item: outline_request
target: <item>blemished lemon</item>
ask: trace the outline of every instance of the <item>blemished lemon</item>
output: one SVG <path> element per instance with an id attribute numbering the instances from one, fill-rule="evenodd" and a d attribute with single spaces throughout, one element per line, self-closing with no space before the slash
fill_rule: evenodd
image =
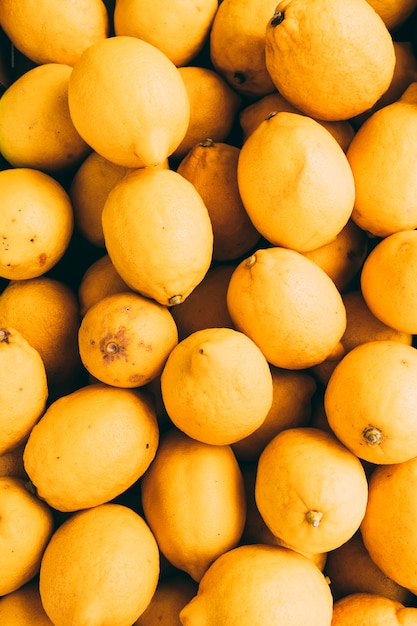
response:
<path id="1" fill-rule="evenodd" d="M 131 168 L 160 165 L 172 154 L 184 137 L 189 122 L 190 108 L 187 91 L 177 68 L 167 56 L 152 44 L 132 36 L 114 36 L 95 43 L 88 47 L 74 66 L 70 79 L 68 93 L 69 110 L 75 127 L 83 139 L 97 152 L 114 163 Z"/>
<path id="2" fill-rule="evenodd" d="M 24 443 L 32 428 L 39 419 L 45 410 L 49 391 L 45 367 L 39 352 L 15 329 L 0 327 L 0 366 L 2 373 L 0 381 L 0 455 Z"/>
<path id="3" fill-rule="evenodd" d="M 38 574 L 42 557 L 46 547 L 54 530 L 54 516 L 51 508 L 30 492 L 25 481 L 16 477 L 0 477 L 0 569 L 2 573 L 0 580 L 0 597 L 9 594 L 23 586 Z"/>
<path id="4" fill-rule="evenodd" d="M 141 168 L 131 172 L 110 192 L 103 209 L 102 222 L 106 249 L 117 272 L 130 288 L 167 306 L 181 303 L 203 279 L 211 264 L 213 249 L 213 229 L 207 208 L 195 186 L 174 170 L 162 168 Z"/>
<path id="5" fill-rule="evenodd" d="M 161 374 L 161 392 L 165 408 L 172 422 L 187 435 L 205 443 L 220 445 L 229 445 L 250 434 L 263 423 L 271 407 L 273 396 L 272 376 L 267 360 L 256 344 L 245 333 L 229 328 L 206 328 L 191 334 L 176 345 L 170 353 Z"/>
<path id="6" fill-rule="evenodd" d="M 313 626 L 330 626 L 332 617 L 332 598 L 328 583 L 319 568 L 308 558 L 294 551 L 283 547 L 259 544 L 238 547 L 227 552 L 219 557 L 208 570 L 200 582 L 198 593 L 181 611 L 180 618 L 182 626 L 217 626 L 224 623 L 230 626 L 247 626 L 271 624 L 284 624 L 288 626 L 299 626 L 304 623 Z"/>
<path id="7" fill-rule="evenodd" d="M 269 20 L 266 30 L 265 45 L 266 66 L 277 90 L 295 106 L 313 117 L 325 120 L 344 120 L 359 114 L 374 105 L 391 84 L 395 66 L 395 53 L 392 38 L 382 19 L 365 0 L 315 0 L 313 10 L 309 0 L 281 0 Z"/>
<path id="8" fill-rule="evenodd" d="M 72 205 L 68 195 L 63 186 L 53 176 L 33 168 L 17 167 L 0 171 L 0 202 L 2 209 L 2 244 L 0 250 L 0 276 L 7 279 L 23 280 L 41 276 L 54 267 L 62 257 L 67 249 L 72 235 L 74 222 Z"/>
<path id="9" fill-rule="evenodd" d="M 190 575 L 192 579 L 198 582 L 211 563 L 221 554 L 237 545 L 242 534 L 246 515 L 246 500 L 243 480 L 239 466 L 230 446 L 221 446 L 203 443 L 189 437 L 175 428 L 170 428 L 163 435 L 154 461 L 141 479 L 141 501 L 145 517 L 156 538 L 161 551 L 172 565 Z"/>
<path id="10" fill-rule="evenodd" d="M 121 292 L 104 297 L 85 313 L 78 332 L 78 343 L 81 360 L 90 374 L 100 381 L 117 387 L 128 388 L 135 388 L 144 386 L 160 374 L 171 351 L 178 344 L 178 331 L 174 320 L 167 307 L 133 292 Z"/>
<path id="11" fill-rule="evenodd" d="M 44 553 L 40 568 L 39 585 L 41 600 L 46 613 L 55 626 L 69 626 L 74 623 L 85 624 L 108 624 L 114 626 L 132 625 L 148 606 L 156 589 L 160 571 L 159 551 L 155 538 L 143 518 L 131 508 L 114 503 L 105 504 L 75 513 L 63 522 L 53 534 Z"/>
<path id="12" fill-rule="evenodd" d="M 25 469 L 39 496 L 57 510 L 70 512 L 99 505 L 115 498 L 127 489 L 142 476 L 155 456 L 159 438 L 159 431 L 154 406 L 149 394 L 142 390 L 125 389 L 94 383 L 78 389 L 65 396 L 60 397 L 51 404 L 31 432 L 24 450 L 24 463 Z"/>

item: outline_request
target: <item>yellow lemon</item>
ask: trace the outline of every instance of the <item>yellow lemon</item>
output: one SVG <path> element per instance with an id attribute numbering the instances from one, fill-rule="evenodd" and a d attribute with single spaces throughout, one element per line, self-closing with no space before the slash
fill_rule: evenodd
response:
<path id="1" fill-rule="evenodd" d="M 255 488 L 255 500 L 260 513 L 270 531 L 292 549 L 309 553 L 323 553 L 337 548 L 350 538 L 359 528 L 365 513 L 368 494 L 367 478 L 361 463 L 335 436 L 313 427 L 296 427 L 281 431 L 266 445 L 258 460 Z"/>
<path id="2" fill-rule="evenodd" d="M 267 360 L 255 343 L 245 333 L 229 328 L 206 328 L 191 334 L 176 345 L 170 353 L 161 375 L 161 393 L 166 410 L 173 423 L 189 436 L 206 443 L 221 445 L 231 444 L 249 435 L 263 423 L 271 407 L 273 396 L 272 376 Z"/>
<path id="3" fill-rule="evenodd" d="M 283 111 L 269 114 L 250 135 L 240 150 L 237 169 L 238 186 L 243 204 L 254 226 L 270 243 L 302 252 L 309 251 L 331 242 L 346 225 L 352 213 L 355 197 L 354 179 L 346 155 L 334 137 L 318 122 L 307 116 Z"/>
<path id="4" fill-rule="evenodd" d="M 116 164 L 128 167 L 153 166 L 162 164 L 174 151 L 182 140 L 188 127 L 190 108 L 187 91 L 177 68 L 167 56 L 152 44 L 132 36 L 114 36 L 95 43 L 87 48 L 75 65 L 70 77 L 68 93 L 69 110 L 75 127 L 81 136 L 95 151 Z"/>
<path id="5" fill-rule="evenodd" d="M 0 568 L 2 573 L 0 581 L 0 596 L 4 596 L 18 589 L 28 582 L 38 574 L 42 557 L 54 529 L 54 516 L 51 508 L 30 492 L 25 481 L 16 477 L 0 477 Z"/>
<path id="6" fill-rule="evenodd" d="M 71 180 L 69 194 L 73 205 L 75 226 L 84 238 L 93 245 L 104 249 L 104 240 L 101 217 L 104 204 L 110 191 L 124 176 L 130 169 L 119 165 L 104 158 L 93 150 L 80 165 Z"/>
<path id="7" fill-rule="evenodd" d="M 74 514 L 64 521 L 53 534 L 43 555 L 40 571 L 39 584 L 41 600 L 46 613 L 55 626 L 69 626 L 74 623 L 87 624 L 110 624 L 114 626 L 125 626 L 133 624 L 150 603 L 157 586 L 160 569 L 158 546 L 149 527 L 140 515 L 128 507 L 112 503 L 107 503 Z"/>
<path id="8" fill-rule="evenodd" d="M 0 332 L 0 365 L 2 372 L 0 383 L 0 455 L 24 443 L 35 423 L 39 420 L 45 409 L 49 392 L 45 367 L 40 355 L 19 332 L 14 329 L 1 327 Z"/>
<path id="9" fill-rule="evenodd" d="M 276 5 L 276 0 L 223 0 L 219 6 L 213 21 L 210 36 L 210 59 L 216 71 L 223 76 L 230 86 L 241 95 L 250 99 L 255 99 L 274 90 L 274 85 L 266 67 L 265 56 L 265 31 L 268 20 Z"/>
<path id="10" fill-rule="evenodd" d="M 340 341 L 346 327 L 346 312 L 341 295 L 331 278 L 315 263 L 294 250 L 278 247 L 271 247 L 257 250 L 254 254 L 240 262 L 233 272 L 229 282 L 227 293 L 227 305 L 232 320 L 236 328 L 250 337 L 261 350 L 271 365 L 287 369 L 304 369 L 320 363 L 332 355 L 336 356 L 341 349 Z"/>
<path id="11" fill-rule="evenodd" d="M 180 304 L 202 280 L 210 267 L 213 249 L 213 229 L 207 208 L 194 185 L 174 170 L 158 168 L 143 168 L 130 172 L 110 193 L 103 208 L 102 221 L 106 249 L 117 272 L 130 288 L 165 305 Z"/>
<path id="12" fill-rule="evenodd" d="M 243 480 L 238 463 L 230 447 L 205 444 L 191 438 L 172 427 L 163 435 L 154 461 L 141 480 L 141 501 L 146 519 L 157 540 L 161 551 L 175 567 L 188 573 L 195 581 L 199 581 L 209 566 L 219 555 L 238 544 L 244 527 L 246 512 L 246 502 Z"/>
<path id="13" fill-rule="evenodd" d="M 33 168 L 19 167 L 0 171 L 0 202 L 2 209 L 2 215 L 0 257 L 0 276 L 7 279 L 21 280 L 41 276 L 55 266 L 67 250 L 73 231 L 73 209 L 68 194 L 60 183 L 50 175 Z"/>
<path id="14" fill-rule="evenodd" d="M 0 99 L 0 151 L 8 162 L 15 167 L 29 167 L 52 173 L 63 171 L 76 166 L 92 151 L 76 130 L 70 116 L 68 105 L 68 84 L 72 69 L 69 65 L 57 63 L 47 63 L 29 70 L 14 81 Z"/>
<path id="15" fill-rule="evenodd" d="M 304 623 L 313 626 L 331 626 L 333 602 L 329 586 L 323 574 L 315 564 L 306 557 L 292 550 L 277 546 L 255 544 L 237 547 L 220 556 L 212 565 L 201 580 L 197 595 L 181 610 L 180 617 L 182 626 L 217 626 L 222 623 L 231 626 L 252 626 L 256 624 L 284 624 L 288 626 L 299 626 Z"/>
<path id="16" fill-rule="evenodd" d="M 72 65 L 76 62 L 83 51 L 93 43 L 108 37 L 110 30 L 110 20 L 106 4 L 100 0 L 83 0 L 79 2 L 67 0 L 57 3 L 52 0 L 21 0 L 18 5 L 12 0 L 0 0 L 1 26 L 8 36 L 13 45 L 27 57 L 37 64 L 52 62 Z"/>
<path id="17" fill-rule="evenodd" d="M 313 117 L 325 120 L 344 120 L 359 114 L 372 107 L 388 88 L 393 76 L 396 59 L 392 38 L 382 19 L 365 0 L 315 0 L 313 8 L 309 0 L 280 0 L 266 27 L 265 46 L 266 66 L 277 90 L 289 101 L 304 112 Z"/>
<path id="18" fill-rule="evenodd" d="M 168 3 L 164 0 L 158 0 L 151 2 L 147 0 L 116 0 L 113 18 L 116 35 L 127 35 L 136 37 L 152 44 L 163 52 L 177 66 L 186 66 L 196 57 L 203 47 L 209 35 L 211 25 L 218 7 L 218 0 L 173 0 Z"/>
<path id="19" fill-rule="evenodd" d="M 190 118 L 185 136 L 171 156 L 175 159 L 182 159 L 198 143 L 208 138 L 218 142 L 226 141 L 233 130 L 235 119 L 242 102 L 242 98 L 227 82 L 223 77 L 211 68 L 194 65 L 186 65 L 178 68 L 180 74 L 186 88 L 190 105 Z"/>
<path id="20" fill-rule="evenodd" d="M 82 362 L 91 375 L 100 381 L 117 387 L 132 388 L 140 387 L 148 383 L 160 374 L 171 351 L 178 344 L 178 334 L 175 322 L 167 307 L 137 293 L 121 292 L 103 298 L 89 309 L 83 317 L 78 334 L 78 344 Z"/>
<path id="21" fill-rule="evenodd" d="M 179 619 L 179 614 L 181 610 L 191 599 L 195 595 L 197 588 L 197 583 L 187 576 L 182 576 L 177 572 L 172 576 L 161 579 L 148 607 L 135 623 L 133 626 L 181 626 Z"/>
<path id="22" fill-rule="evenodd" d="M 73 388 L 81 369 L 81 363 L 77 343 L 77 336 L 80 319 L 79 304 L 75 293 L 68 284 L 47 275 L 25 280 L 11 280 L 0 295 L 0 326 L 13 327 L 38 351 L 44 363 L 47 375 L 50 395 L 55 396 Z"/>
<path id="23" fill-rule="evenodd" d="M 37 577 L 21 587 L 5 596 L 0 599 L 0 622 L 5 626 L 32 626 L 36 623 L 36 626 L 53 626 L 53 624 L 47 615 L 42 605 Z"/>
<path id="24" fill-rule="evenodd" d="M 30 433 L 24 452 L 25 469 L 39 496 L 57 510 L 70 512 L 104 503 L 118 496 L 134 483 L 146 471 L 154 456 L 158 445 L 159 431 L 154 407 L 148 394 L 143 391 L 117 388 L 96 383 L 81 388 L 54 401 Z"/>
<path id="25" fill-rule="evenodd" d="M 330 377 L 325 390 L 324 401 L 325 411 L 329 425 L 340 441 L 358 457 L 375 464 L 401 463 L 417 455 L 417 428 L 414 418 L 415 387 L 413 382 L 417 371 L 417 349 L 406 343 L 387 339 L 370 341 L 360 344 L 348 352 L 337 365 Z"/>

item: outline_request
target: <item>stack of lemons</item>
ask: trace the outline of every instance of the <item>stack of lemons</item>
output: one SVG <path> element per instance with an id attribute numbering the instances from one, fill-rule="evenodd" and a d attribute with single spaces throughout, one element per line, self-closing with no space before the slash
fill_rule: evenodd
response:
<path id="1" fill-rule="evenodd" d="M 276 626 L 416 625 L 417 397 L 417 174 L 417 40 L 413 40 L 417 15 L 417 0 L 171 0 L 81 0 L 0 0 L 0 27 L 9 79 L 0 98 L 0 363 L 0 624 L 7 626 Z"/>

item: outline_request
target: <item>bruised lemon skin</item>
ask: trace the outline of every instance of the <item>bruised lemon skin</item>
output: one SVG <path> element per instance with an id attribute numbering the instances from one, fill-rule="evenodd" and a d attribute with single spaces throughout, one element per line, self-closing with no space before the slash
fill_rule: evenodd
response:
<path id="1" fill-rule="evenodd" d="M 78 333 L 78 342 L 81 360 L 90 374 L 100 381 L 117 387 L 128 388 L 142 387 L 153 380 L 160 374 L 171 351 L 178 344 L 178 331 L 174 320 L 167 307 L 136 293 L 122 291 L 105 297 L 97 302 L 84 315 Z"/>

